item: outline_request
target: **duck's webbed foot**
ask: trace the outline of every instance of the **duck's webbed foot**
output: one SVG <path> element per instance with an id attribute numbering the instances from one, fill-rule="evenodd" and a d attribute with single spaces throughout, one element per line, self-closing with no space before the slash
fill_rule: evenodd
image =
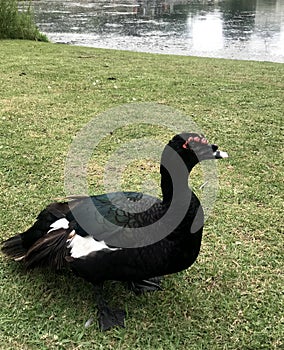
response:
<path id="1" fill-rule="evenodd" d="M 105 305 L 106 306 L 99 306 L 98 304 L 98 320 L 101 331 L 105 331 L 112 328 L 116 326 L 124 328 L 125 327 L 124 322 L 126 314 L 127 313 L 123 310 L 117 309 L 112 309 Z"/>
<path id="2" fill-rule="evenodd" d="M 141 294 L 145 292 L 150 292 L 155 291 L 162 290 L 161 284 L 162 278 L 163 277 L 156 277 L 145 280 L 135 281 L 129 281 L 128 284 L 128 288 L 136 294 Z"/>
<path id="3" fill-rule="evenodd" d="M 100 284 L 94 287 L 95 291 L 97 304 L 98 314 L 98 320 L 101 331 L 105 331 L 112 328 L 116 326 L 123 327 L 125 327 L 124 322 L 126 314 L 127 313 L 123 310 L 117 309 L 111 309 L 103 297 L 103 286 L 104 285 Z"/>

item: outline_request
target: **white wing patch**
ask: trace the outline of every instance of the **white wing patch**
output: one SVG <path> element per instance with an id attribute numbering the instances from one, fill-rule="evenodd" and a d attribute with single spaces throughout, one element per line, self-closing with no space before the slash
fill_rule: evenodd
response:
<path id="1" fill-rule="evenodd" d="M 93 252 L 96 252 L 105 249 L 113 251 L 120 249 L 118 248 L 111 248 L 106 245 L 104 241 L 96 241 L 93 237 L 89 236 L 87 236 L 83 237 L 77 234 L 75 234 L 72 238 L 67 241 L 69 243 L 67 247 L 72 249 L 71 250 L 71 256 L 74 258 L 79 258 L 87 255 Z"/>
<path id="2" fill-rule="evenodd" d="M 66 218 L 62 218 L 58 220 L 51 224 L 50 227 L 51 228 L 47 233 L 60 229 L 68 229 L 69 227 L 69 222 Z"/>

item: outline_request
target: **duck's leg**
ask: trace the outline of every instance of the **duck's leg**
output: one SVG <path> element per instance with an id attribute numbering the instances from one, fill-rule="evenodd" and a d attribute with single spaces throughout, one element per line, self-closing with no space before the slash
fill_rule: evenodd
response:
<path id="1" fill-rule="evenodd" d="M 103 297 L 103 285 L 102 283 L 95 286 L 94 287 L 96 298 L 98 313 L 98 319 L 99 325 L 102 331 L 105 331 L 113 327 L 117 326 L 121 327 L 125 327 L 124 322 L 125 316 L 126 314 L 124 310 L 116 309 L 111 309 Z"/>
<path id="2" fill-rule="evenodd" d="M 145 292 L 150 292 L 159 290 L 163 290 L 162 289 L 161 285 L 162 277 L 153 277 L 155 278 L 150 278 L 146 280 L 134 281 L 129 281 L 128 284 L 128 288 L 136 294 L 141 294 Z"/>

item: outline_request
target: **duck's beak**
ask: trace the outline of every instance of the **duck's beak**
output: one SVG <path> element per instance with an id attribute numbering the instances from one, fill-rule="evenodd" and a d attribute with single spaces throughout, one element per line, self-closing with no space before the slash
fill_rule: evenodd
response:
<path id="1" fill-rule="evenodd" d="M 218 150 L 213 153 L 213 154 L 216 160 L 217 159 L 227 158 L 229 157 L 227 152 L 222 151 Z"/>
<path id="2" fill-rule="evenodd" d="M 219 150 L 218 151 L 218 146 L 216 145 L 212 145 L 213 153 L 213 155 L 215 158 L 216 159 L 228 158 L 229 157 L 227 152 L 226 152 Z"/>

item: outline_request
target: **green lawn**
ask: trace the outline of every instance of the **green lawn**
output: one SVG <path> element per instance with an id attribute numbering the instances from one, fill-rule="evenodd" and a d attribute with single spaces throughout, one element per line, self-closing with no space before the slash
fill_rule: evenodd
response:
<path id="1" fill-rule="evenodd" d="M 167 277 L 163 283 L 164 291 L 137 297 L 119 283 L 107 283 L 107 296 L 111 303 L 127 308 L 126 329 L 116 329 L 103 333 L 99 332 L 96 321 L 86 330 L 83 325 L 95 312 L 95 304 L 91 286 L 66 271 L 55 273 L 38 270 L 27 272 L 19 265 L 0 254 L 0 330 L 0 349 L 83 349 L 208 350 L 281 349 L 284 340 L 283 297 L 283 155 L 284 64 L 145 54 L 22 41 L 0 41 L 0 86 L 1 222 L 0 239 L 5 239 L 31 225 L 39 211 L 52 200 L 64 196 L 64 163 L 70 145 L 75 134 L 89 121 L 110 108 L 128 103 L 155 102 L 180 110 L 194 120 L 204 131 L 208 139 L 217 143 L 230 154 L 230 159 L 218 162 L 219 180 L 219 191 L 213 212 L 205 226 L 202 249 L 197 262 L 187 271 Z M 146 161 L 129 170 L 124 186 L 129 190 L 138 190 L 142 167 L 156 179 L 158 168 Z M 90 171 L 93 193 L 103 192 L 101 169 L 105 156 L 103 144 L 97 154 Z M 143 115 L 140 129 L 112 135 L 112 144 L 143 135 Z M 162 130 L 145 126 L 145 131 L 164 140 L 168 137 Z M 198 167 L 193 177 L 198 178 Z"/>

